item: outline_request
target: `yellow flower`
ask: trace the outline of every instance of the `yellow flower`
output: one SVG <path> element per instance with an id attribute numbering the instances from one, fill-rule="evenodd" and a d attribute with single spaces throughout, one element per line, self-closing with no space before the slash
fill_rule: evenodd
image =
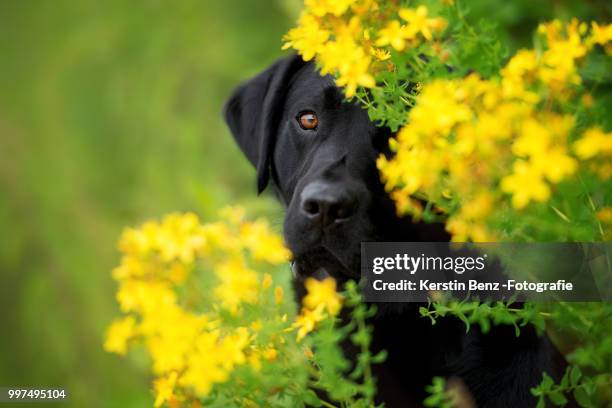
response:
<path id="1" fill-rule="evenodd" d="M 482 222 L 478 221 L 468 221 L 459 217 L 450 217 L 446 224 L 446 230 L 452 235 L 451 242 L 465 242 L 469 241 L 476 242 L 493 242 L 496 240 L 494 235 L 491 234 L 486 228 Z"/>
<path id="2" fill-rule="evenodd" d="M 407 22 L 405 33 L 406 38 L 415 38 L 419 33 L 428 41 L 432 39 L 432 31 L 442 31 L 446 26 L 446 21 L 441 18 L 428 18 L 428 8 L 422 5 L 415 9 L 405 8 L 399 10 L 399 16 Z"/>
<path id="3" fill-rule="evenodd" d="M 158 281 L 150 281 L 128 280 L 121 283 L 117 295 L 117 299 L 122 311 L 127 312 L 133 311 L 143 314 L 153 313 L 161 308 L 176 304 L 176 294 L 167 283 Z"/>
<path id="4" fill-rule="evenodd" d="M 253 321 L 250 326 L 251 329 L 256 332 L 261 330 L 263 326 L 262 322 L 260 319 L 256 319 L 258 320 Z"/>
<path id="5" fill-rule="evenodd" d="M 592 44 L 597 44 L 605 46 L 612 41 L 612 24 L 599 25 L 597 22 L 591 22 L 591 35 L 588 40 Z"/>
<path id="6" fill-rule="evenodd" d="M 385 61 L 389 59 L 390 59 L 391 55 L 389 51 L 379 48 L 372 48 L 371 51 L 372 55 L 378 60 L 381 61 Z"/>
<path id="7" fill-rule="evenodd" d="M 191 268 L 180 262 L 176 262 L 168 268 L 168 273 L 167 275 L 169 280 L 176 284 L 179 284 L 185 281 L 189 274 L 191 270 Z"/>
<path id="8" fill-rule="evenodd" d="M 303 304 L 305 308 L 314 309 L 322 305 L 323 307 L 330 315 L 335 316 L 340 311 L 342 304 L 342 296 L 337 292 L 336 281 L 332 278 L 328 278 L 319 281 L 313 278 L 308 278 L 305 282 L 305 287 L 307 291 L 307 295 L 303 299 Z"/>
<path id="9" fill-rule="evenodd" d="M 523 121 L 520 135 L 515 141 L 512 146 L 513 153 L 519 156 L 530 158 L 530 164 L 553 183 L 557 183 L 566 177 L 574 173 L 577 168 L 577 161 L 569 156 L 564 146 L 569 132 L 574 127 L 574 118 L 568 115 L 564 116 L 548 114 L 540 121 L 533 117 L 528 117 Z"/>
<path id="10" fill-rule="evenodd" d="M 205 256 L 211 256 L 216 251 L 222 251 L 230 254 L 239 253 L 243 248 L 243 243 L 239 236 L 224 222 L 214 222 L 203 225 L 200 230 L 200 233 L 206 243 L 198 253 L 199 253 Z"/>
<path id="11" fill-rule="evenodd" d="M 263 219 L 259 219 L 251 223 L 244 223 L 240 229 L 240 238 L 245 246 L 252 251 L 254 259 L 268 262 L 274 264 L 280 264 L 288 261 L 291 255 L 288 249 L 283 245 L 283 241 L 279 235 L 272 232 L 267 221 Z"/>
<path id="12" fill-rule="evenodd" d="M 541 80 L 554 92 L 559 93 L 563 92 L 568 85 L 577 85 L 581 83 L 581 79 L 577 72 L 576 61 L 580 59 L 586 55 L 587 49 L 580 36 L 580 24 L 574 20 L 563 28 L 557 20 L 540 26 L 540 31 L 546 33 L 548 49 L 543 53 L 539 75 Z"/>
<path id="13" fill-rule="evenodd" d="M 483 219 L 489 215 L 493 209 L 494 200 L 491 194 L 487 192 L 481 192 L 473 199 L 468 201 L 462 205 L 460 215 L 465 219 L 474 220 Z"/>
<path id="14" fill-rule="evenodd" d="M 520 50 L 513 56 L 502 70 L 502 76 L 517 80 L 524 80 L 526 76 L 536 71 L 537 67 L 537 60 L 535 50 Z"/>
<path id="15" fill-rule="evenodd" d="M 248 344 L 249 335 L 247 329 L 243 328 L 239 328 L 233 333 L 221 338 L 219 331 L 214 331 L 202 333 L 196 341 L 194 350 L 188 355 L 188 361 L 187 368 L 184 374 L 180 379 L 183 384 L 194 388 L 196 392 L 200 397 L 208 395 L 214 384 L 225 382 L 236 365 L 244 364 L 247 360 L 244 351 Z"/>
<path id="16" fill-rule="evenodd" d="M 227 336 L 220 342 L 218 350 L 219 354 L 219 358 L 222 362 L 222 366 L 228 371 L 233 369 L 235 365 L 242 364 L 246 361 L 246 357 L 244 350 L 249 343 L 249 333 L 247 329 L 243 327 L 239 327 L 234 332 Z"/>
<path id="17" fill-rule="evenodd" d="M 538 98 L 537 94 L 527 90 L 527 86 L 533 82 L 536 76 L 538 67 L 538 63 L 535 51 L 531 50 L 519 50 L 510 60 L 501 71 L 502 79 L 502 85 L 505 95 L 510 98 L 516 97 L 525 100 L 529 102 L 536 103 Z"/>
<path id="18" fill-rule="evenodd" d="M 259 280 L 256 272 L 246 267 L 241 259 L 230 259 L 221 263 L 216 267 L 215 272 L 221 282 L 213 291 L 215 297 L 221 304 L 225 308 L 235 313 L 239 305 L 244 302 L 249 303 L 254 303 L 258 300 Z"/>
<path id="19" fill-rule="evenodd" d="M 602 221 L 606 224 L 612 224 L 612 207 L 605 207 L 598 211 L 596 216 L 598 220 Z"/>
<path id="20" fill-rule="evenodd" d="M 376 43 L 377 46 L 382 46 L 391 45 L 395 49 L 399 51 L 404 50 L 406 41 L 406 27 L 401 25 L 399 21 L 395 20 L 391 20 L 385 27 L 379 31 L 378 36 Z"/>
<path id="21" fill-rule="evenodd" d="M 335 316 L 339 312 L 342 305 L 342 298 L 336 290 L 336 281 L 332 278 L 328 278 L 321 281 L 312 278 L 308 278 L 304 284 L 308 293 L 302 301 L 303 305 L 302 310 L 291 327 L 298 330 L 297 339 L 299 342 L 307 334 L 314 330 L 318 323 L 325 319 L 327 315 L 325 311 L 331 316 Z"/>
<path id="22" fill-rule="evenodd" d="M 277 358 L 278 354 L 277 350 L 276 350 L 272 347 L 268 347 L 270 348 L 266 348 L 262 353 L 264 358 L 269 361 L 273 361 Z"/>
<path id="23" fill-rule="evenodd" d="M 175 398 L 174 394 L 174 390 L 176 385 L 177 379 L 178 374 L 173 371 L 167 376 L 159 378 L 154 381 L 154 386 L 155 396 L 154 407 L 158 408 L 166 402 L 173 400 Z"/>
<path id="24" fill-rule="evenodd" d="M 423 211 L 423 206 L 421 202 L 410 197 L 406 191 L 402 190 L 397 190 L 390 193 L 391 198 L 395 201 L 397 215 L 400 217 L 406 214 L 410 214 L 415 220 L 419 220 L 421 218 Z"/>
<path id="25" fill-rule="evenodd" d="M 599 178 L 603 180 L 607 180 L 612 178 L 612 163 L 609 161 L 606 162 L 602 163 L 601 164 L 592 166 L 593 171 L 597 174 Z"/>
<path id="26" fill-rule="evenodd" d="M 162 223 L 160 232 L 157 237 L 157 248 L 160 252 L 162 260 L 166 262 L 171 262 L 175 260 L 179 260 L 184 263 L 193 263 L 196 252 L 200 250 L 204 244 L 204 239 L 201 235 L 200 224 L 197 216 L 192 213 L 186 213 L 184 214 L 171 214 L 165 217 Z"/>
<path id="27" fill-rule="evenodd" d="M 491 193 L 483 191 L 476 194 L 474 198 L 462 204 L 459 211 L 456 215 L 450 217 L 446 225 L 446 230 L 452 234 L 452 241 L 459 242 L 471 241 L 476 242 L 490 242 L 494 241 L 494 237 L 487 229 L 484 222 L 493 210 L 494 202 L 494 198 Z"/>
<path id="28" fill-rule="evenodd" d="M 221 210 L 222 221 L 202 225 L 194 214 L 170 214 L 160 222 L 148 222 L 136 229 L 127 229 L 121 238 L 120 247 L 123 255 L 120 266 L 113 271 L 113 277 L 119 281 L 117 300 L 124 313 L 136 313 L 114 322 L 108 328 L 104 344 L 105 350 L 125 355 L 130 340 L 137 336 L 142 340 L 152 361 L 152 371 L 157 377 L 154 383 L 155 406 L 185 404 L 190 401 L 183 396 L 196 394 L 199 398 L 207 394 L 215 384 L 226 381 L 236 365 L 261 358 L 251 353 L 247 356 L 245 349 L 255 350 L 257 345 L 250 343 L 257 338 L 257 331 L 265 328 L 267 318 L 246 323 L 250 328 L 232 329 L 224 320 L 227 315 L 221 308 L 236 312 L 242 302 L 257 303 L 264 290 L 272 285 L 271 274 L 261 276 L 246 265 L 246 255 L 272 263 L 286 262 L 288 255 L 280 237 L 272 232 L 265 221 L 246 222 L 242 208 L 232 207 Z M 212 304 L 207 312 L 194 312 L 199 306 L 193 302 L 200 295 L 198 284 L 188 287 L 185 281 L 195 266 L 193 262 L 201 259 L 208 261 L 221 283 L 209 290 L 222 306 Z M 260 355 L 269 360 L 275 359 L 277 351 L 269 345 Z M 287 319 L 285 315 L 268 318 L 285 326 Z M 275 301 L 280 302 L 283 290 L 279 287 L 274 290 Z"/>
<path id="29" fill-rule="evenodd" d="M 314 354 L 311 348 L 307 346 L 305 348 L 304 346 L 303 352 L 306 358 L 310 359 L 314 358 Z"/>
<path id="30" fill-rule="evenodd" d="M 299 19 L 297 27 L 293 28 L 283 37 L 284 43 L 282 49 L 294 48 L 302 57 L 306 61 L 313 59 L 321 50 L 330 36 L 330 32 L 322 27 L 318 19 L 314 15 L 307 13 L 302 13 Z"/>
<path id="31" fill-rule="evenodd" d="M 112 275 L 115 280 L 119 281 L 131 278 L 139 278 L 144 276 L 147 271 L 147 267 L 146 263 L 142 261 L 140 256 L 131 255 L 127 255 L 122 257 L 120 265 L 112 270 Z"/>
<path id="32" fill-rule="evenodd" d="M 210 325 L 206 317 L 193 314 L 179 307 L 175 306 L 166 309 L 162 309 L 151 315 L 147 315 L 143 318 L 142 331 L 146 338 L 146 347 L 153 361 L 153 372 L 161 374 L 174 370 L 178 371 L 184 369 L 186 363 L 185 359 L 192 349 L 195 341 L 202 331 Z"/>
<path id="33" fill-rule="evenodd" d="M 123 231 L 118 246 L 119 250 L 124 254 L 143 255 L 150 251 L 154 248 L 155 237 L 158 231 L 158 225 L 155 223 L 145 223 L 140 230 L 132 228 L 128 228 Z"/>
<path id="34" fill-rule="evenodd" d="M 429 84 L 425 85 L 417 98 L 416 106 L 410 111 L 409 116 L 412 129 L 421 132 L 431 134 L 439 133 L 445 136 L 456 124 L 467 121 L 472 118 L 472 111 L 468 105 L 464 103 L 465 91 L 457 81 L 435 80 Z"/>
<path id="35" fill-rule="evenodd" d="M 321 17 L 327 14 L 331 14 L 335 16 L 340 16 L 345 13 L 348 9 L 356 0 L 305 0 L 304 4 L 306 9 L 310 10 L 314 15 Z"/>
<path id="36" fill-rule="evenodd" d="M 583 136 L 573 144 L 573 148 L 578 157 L 584 160 L 592 158 L 598 154 L 611 155 L 612 153 L 612 132 L 605 132 L 599 127 L 592 127 L 584 132 Z"/>
<path id="37" fill-rule="evenodd" d="M 594 100 L 592 94 L 585 92 L 581 97 L 581 103 L 587 108 L 592 108 L 594 103 Z"/>
<path id="38" fill-rule="evenodd" d="M 373 76 L 368 71 L 370 64 L 370 57 L 363 57 L 355 60 L 353 64 L 341 71 L 336 82 L 338 86 L 345 87 L 345 93 L 348 98 L 350 98 L 355 95 L 357 87 L 359 86 L 367 88 L 373 88 L 376 84 Z"/>
<path id="39" fill-rule="evenodd" d="M 318 323 L 325 319 L 325 316 L 323 312 L 323 305 L 314 309 L 303 309 L 296 319 L 291 328 L 298 328 L 297 339 L 299 341 L 307 334 L 314 330 Z"/>
<path id="40" fill-rule="evenodd" d="M 187 369 L 181 379 L 181 382 L 185 385 L 193 387 L 198 395 L 203 396 L 207 395 L 210 391 L 214 383 L 220 383 L 226 381 L 228 377 L 228 372 L 221 365 L 220 356 L 218 352 L 219 331 L 211 331 L 213 332 L 203 333 L 197 340 L 195 350 L 189 354 L 188 359 Z"/>
<path id="41" fill-rule="evenodd" d="M 532 118 L 527 118 L 522 124 L 522 131 L 519 137 L 515 141 L 512 146 L 513 153 L 519 156 L 533 156 L 545 154 L 549 148 L 552 138 L 550 130 L 536 119 Z"/>
<path id="42" fill-rule="evenodd" d="M 517 160 L 514 164 L 513 173 L 503 178 L 501 182 L 501 187 L 502 191 L 512 194 L 512 206 L 517 209 L 523 209 L 531 200 L 536 201 L 543 202 L 549 199 L 550 195 L 550 189 L 543 179 L 541 172 L 522 160 Z"/>
<path id="43" fill-rule="evenodd" d="M 366 87 L 370 88 L 376 85 L 374 78 L 369 72 L 371 57 L 367 55 L 363 47 L 359 45 L 348 35 L 345 35 L 327 43 L 319 56 L 319 60 L 322 65 L 321 74 L 333 73 L 337 74 L 336 84 L 341 87 L 345 87 L 345 93 L 348 98 L 353 97 L 358 86 Z"/>
<path id="44" fill-rule="evenodd" d="M 371 13 L 379 10 L 379 6 L 377 2 L 373 0 L 360 0 L 362 1 L 357 1 L 351 6 L 353 13 L 359 16 L 368 15 L 366 14 Z"/>
<path id="45" fill-rule="evenodd" d="M 120 251 L 129 256 L 138 256 L 142 257 L 154 254 L 159 256 L 163 262 L 169 262 L 180 261 L 184 263 L 192 263 L 195 257 L 195 253 L 201 249 L 204 244 L 204 239 L 201 235 L 200 227 L 197 215 L 190 213 L 184 214 L 168 214 L 161 223 L 147 222 L 139 229 L 126 229 L 122 235 L 119 245 Z"/>
<path id="46" fill-rule="evenodd" d="M 576 171 L 578 164 L 576 160 L 568 155 L 565 148 L 561 147 L 554 147 L 547 151 L 545 155 L 538 156 L 531 159 L 531 161 L 534 167 L 539 169 L 544 176 L 552 183 L 558 183 L 566 177 L 571 175 Z"/>
<path id="47" fill-rule="evenodd" d="M 128 316 L 121 319 L 115 320 L 110 326 L 107 331 L 106 338 L 104 344 L 104 349 L 108 352 L 112 352 L 121 355 L 125 355 L 127 351 L 127 342 L 136 335 L 136 322 L 133 316 Z"/>
<path id="48" fill-rule="evenodd" d="M 547 42 L 557 41 L 561 34 L 562 24 L 560 20 L 554 18 L 554 20 L 547 22 L 539 24 L 537 30 L 538 33 L 545 35 Z"/>
<path id="49" fill-rule="evenodd" d="M 262 289 L 267 289 L 271 286 L 273 282 L 272 277 L 269 273 L 265 273 L 262 282 Z"/>
<path id="50" fill-rule="evenodd" d="M 341 19 L 332 19 L 330 22 L 331 28 L 333 32 L 336 39 L 349 39 L 358 43 L 363 39 L 367 39 L 369 35 L 369 31 L 363 29 L 360 18 L 356 16 L 352 16 L 348 21 Z"/>
<path id="51" fill-rule="evenodd" d="M 274 293 L 275 303 L 280 305 L 281 304 L 283 303 L 284 293 L 284 291 L 282 287 L 278 286 L 276 287 L 275 288 Z"/>

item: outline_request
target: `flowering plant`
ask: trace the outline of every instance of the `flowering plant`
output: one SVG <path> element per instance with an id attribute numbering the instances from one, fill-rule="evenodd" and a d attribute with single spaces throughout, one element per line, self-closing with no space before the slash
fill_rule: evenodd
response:
<path id="1" fill-rule="evenodd" d="M 305 60 L 314 60 L 321 73 L 335 75 L 337 85 L 343 87 L 347 98 L 361 103 L 373 121 L 398 133 L 390 142 L 391 156 L 381 156 L 377 163 L 385 188 L 396 203 L 397 213 L 430 222 L 444 221 L 453 241 L 605 241 L 610 240 L 612 156 L 611 108 L 609 86 L 612 81 L 612 24 L 555 20 L 538 25 L 533 47 L 509 55 L 489 24 L 472 25 L 463 1 L 445 0 L 439 1 L 307 0 L 297 26 L 285 35 L 285 47 L 295 49 Z M 486 334 L 491 324 L 513 324 L 520 336 L 520 325 L 533 324 L 541 331 L 546 327 L 572 364 L 559 384 L 544 374 L 542 383 L 532 390 L 542 407 L 548 399 L 555 405 L 566 405 L 570 393 L 583 407 L 610 403 L 612 341 L 612 304 L 576 304 L 532 305 L 516 309 L 510 305 L 453 301 L 449 303 L 433 302 L 420 313 L 435 323 L 437 316 L 456 316 L 465 322 L 468 330 L 474 322 Z M 425 401 L 430 406 L 454 406 L 438 378 L 431 387 L 432 396 Z"/>
<path id="2" fill-rule="evenodd" d="M 323 74 L 333 74 L 348 98 L 356 98 L 367 109 L 372 120 L 399 132 L 391 142 L 393 157 L 380 157 L 378 164 L 386 188 L 396 202 L 398 212 L 431 221 L 443 219 L 454 241 L 543 240 L 606 240 L 612 216 L 608 184 L 612 174 L 612 135 L 604 126 L 610 114 L 608 96 L 602 88 L 612 67 L 609 56 L 612 52 L 612 25 L 588 24 L 574 19 L 567 24 L 557 20 L 538 26 L 535 48 L 520 50 L 505 63 L 503 48 L 486 30 L 478 30 L 467 22 L 461 2 L 441 1 L 407 2 L 362 0 L 332 1 L 308 0 L 297 26 L 285 36 L 285 47 L 292 47 L 307 60 L 314 59 Z"/>
<path id="3" fill-rule="evenodd" d="M 136 229 L 126 229 L 118 246 L 124 258 L 112 274 L 119 284 L 117 300 L 124 315 L 112 323 L 108 329 L 104 346 L 106 350 L 121 355 L 138 345 L 143 345 L 152 362 L 154 406 L 247 406 L 292 407 L 308 405 L 320 406 L 315 390 L 327 393 L 329 401 L 338 401 L 351 406 L 371 406 L 375 390 L 369 364 L 383 359 L 385 355 L 369 356 L 368 349 L 370 335 L 364 321 L 373 311 L 361 304 L 355 285 L 349 285 L 344 296 L 337 293 L 335 280 L 307 280 L 302 309 L 296 314 L 295 301 L 285 299 L 289 274 L 277 266 L 287 262 L 288 254 L 279 236 L 272 232 L 265 220 L 247 221 L 242 208 L 225 208 L 218 222 L 202 224 L 194 214 L 170 214 L 160 222 L 148 222 Z M 354 344 L 362 348 L 362 356 L 350 379 L 344 375 L 350 367 L 339 348 L 350 333 Z M 344 304 L 350 308 L 355 325 L 340 327 L 335 318 Z M 317 327 L 317 333 L 305 337 Z"/>

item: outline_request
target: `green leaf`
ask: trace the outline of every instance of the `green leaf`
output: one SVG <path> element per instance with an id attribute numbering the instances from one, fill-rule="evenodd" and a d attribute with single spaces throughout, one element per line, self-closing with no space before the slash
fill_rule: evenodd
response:
<path id="1" fill-rule="evenodd" d="M 583 387 L 579 387 L 574 390 L 573 396 L 578 403 L 578 404 L 583 407 L 588 408 L 593 406 L 591 402 L 590 398 L 586 391 Z"/>
<path id="2" fill-rule="evenodd" d="M 320 400 L 319 398 L 313 390 L 307 390 L 305 394 L 304 395 L 304 402 L 308 405 L 315 407 L 320 407 L 323 405 Z"/>
<path id="3" fill-rule="evenodd" d="M 468 333 L 470 329 L 471 326 L 469 321 L 465 315 L 463 313 L 459 312 L 457 315 L 458 318 L 465 324 L 466 328 L 466 333 Z"/>
<path id="4" fill-rule="evenodd" d="M 560 383 L 560 388 L 565 389 L 567 388 L 569 383 L 569 379 L 570 367 L 567 367 L 563 376 Z"/>
<path id="5" fill-rule="evenodd" d="M 443 396 L 439 394 L 435 394 L 428 396 L 424 401 L 424 405 L 428 407 L 436 407 L 440 405 L 443 401 Z"/>
<path id="6" fill-rule="evenodd" d="M 585 382 L 583 385 L 585 390 L 588 395 L 592 395 L 595 393 L 597 386 L 595 382 L 593 381 L 588 381 L 590 382 Z"/>
<path id="7" fill-rule="evenodd" d="M 369 340 L 369 336 L 367 332 L 363 331 L 359 331 L 351 335 L 351 341 L 356 345 L 364 345 L 368 344 Z"/>
<path id="8" fill-rule="evenodd" d="M 543 373 L 543 379 L 539 387 L 540 388 L 545 391 L 548 391 L 554 383 L 553 379 L 547 374 L 545 373 Z"/>
<path id="9" fill-rule="evenodd" d="M 387 358 L 388 357 L 388 353 L 386 350 L 382 350 L 377 354 L 373 356 L 372 355 L 371 361 L 372 363 L 377 364 L 384 362 Z"/>
<path id="10" fill-rule="evenodd" d="M 551 401 L 552 402 L 556 405 L 558 406 L 562 406 L 566 404 L 567 403 L 567 399 L 566 398 L 561 391 L 552 391 L 548 396 Z"/>
<path id="11" fill-rule="evenodd" d="M 582 376 L 581 369 L 577 366 L 572 366 L 570 373 L 570 385 L 572 386 L 576 386 Z"/>

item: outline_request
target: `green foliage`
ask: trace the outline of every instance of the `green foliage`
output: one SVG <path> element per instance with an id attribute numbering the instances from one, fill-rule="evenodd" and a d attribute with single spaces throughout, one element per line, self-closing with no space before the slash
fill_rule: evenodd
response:
<path id="1" fill-rule="evenodd" d="M 448 316 L 460 319 L 469 331 L 474 324 L 484 333 L 488 333 L 493 325 L 512 325 L 518 337 L 523 327 L 532 324 L 540 335 L 547 330 L 564 353 L 571 365 L 558 385 L 545 373 L 542 383 L 532 391 L 543 408 L 546 400 L 563 407 L 571 394 L 582 406 L 605 406 L 612 403 L 611 387 L 612 381 L 612 307 L 608 303 L 590 304 L 564 303 L 515 305 L 511 302 L 435 301 L 420 309 L 420 314 L 435 323 L 438 318 Z M 390 53 L 393 69 L 375 74 L 379 86 L 371 90 L 358 90 L 357 98 L 368 111 L 371 119 L 396 131 L 405 125 L 420 89 L 438 78 L 461 79 L 471 72 L 476 72 L 483 78 L 497 77 L 516 47 L 502 33 L 507 30 L 502 21 L 479 19 L 470 11 L 471 2 L 456 1 L 454 7 L 440 9 L 434 1 L 422 1 L 434 15 L 442 15 L 449 23 L 446 33 L 450 39 L 442 50 L 434 44 L 423 42 L 412 48 Z M 606 177 L 595 178 L 587 171 L 575 180 L 559 183 L 548 205 L 534 205 L 530 212 L 514 212 L 509 205 L 492 218 L 493 239 L 512 241 L 605 241 L 610 237 L 609 226 L 597 220 L 596 212 L 610 205 L 612 190 Z M 611 116 L 610 91 L 612 58 L 600 52 L 586 59 L 579 72 L 583 79 L 576 92 L 588 92 L 587 98 L 593 98 L 592 107 L 580 100 L 553 101 L 551 90 L 539 89 L 558 113 L 575 116 L 576 126 L 568 138 L 572 142 L 589 126 L 597 124 L 609 130 Z M 462 204 L 451 184 L 449 197 L 441 193 L 448 170 L 441 171 L 440 191 L 410 191 L 412 197 L 429 202 L 422 209 L 419 203 L 410 204 L 410 198 L 396 199 L 399 211 L 405 211 L 428 222 L 441 221 L 460 213 Z M 431 406 L 452 406 L 442 379 L 435 379 L 428 391 L 432 394 L 426 401 Z M 457 240 L 473 239 L 487 242 L 491 236 L 475 234 L 477 222 L 465 223 L 465 228 L 449 229 Z M 392 144 L 391 148 L 404 154 L 404 161 L 414 145 L 420 147 L 420 140 L 413 134 L 420 128 L 416 126 L 405 133 L 408 148 Z M 568 7 L 562 15 L 567 21 L 572 16 L 584 16 L 584 10 L 563 4 Z M 536 36 L 535 52 L 541 55 L 546 47 Z M 390 169 L 388 179 L 397 180 L 398 167 Z M 394 193 L 400 193 L 407 183 L 398 182 Z M 523 46 L 528 45 L 532 38 L 522 38 Z M 533 263 L 533 259 L 519 259 L 513 261 Z M 407 162 L 405 171 L 415 170 Z M 405 178 L 410 181 L 416 178 L 412 173 Z M 480 185 L 472 173 L 474 185 Z M 473 8 L 477 9 L 482 6 L 476 2 Z M 453 135 L 447 142 L 454 143 Z"/>
<path id="2" fill-rule="evenodd" d="M 578 366 L 569 366 L 563 376 L 559 384 L 555 384 L 552 378 L 544 372 L 542 382 L 536 387 L 532 389 L 532 394 L 538 398 L 537 408 L 543 408 L 547 406 L 545 401 L 549 401 L 555 406 L 565 406 L 568 402 L 570 394 L 580 406 L 588 408 L 602 406 L 603 404 L 597 393 L 598 387 L 609 387 L 611 383 L 609 376 L 602 375 L 592 376 L 584 376 Z"/>
<path id="3" fill-rule="evenodd" d="M 440 377 L 434 377 L 431 384 L 427 386 L 426 390 L 430 395 L 424 400 L 424 404 L 426 407 L 443 408 L 451 408 L 455 407 L 456 403 L 456 399 L 455 395 L 446 388 L 446 382 L 444 378 Z"/>
<path id="4" fill-rule="evenodd" d="M 343 407 L 359 408 L 364 407 L 375 407 L 374 398 L 376 394 L 376 386 L 375 379 L 372 374 L 372 364 L 382 363 L 386 358 L 386 351 L 373 355 L 370 349 L 372 338 L 372 327 L 366 323 L 376 312 L 376 307 L 366 305 L 363 301 L 357 285 L 352 280 L 346 284 L 345 299 L 345 305 L 350 316 L 350 321 L 345 325 L 336 329 L 331 323 L 320 328 L 310 336 L 312 338 L 315 364 L 319 371 L 312 384 L 313 388 L 323 391 L 332 402 L 338 402 Z M 355 362 L 348 361 L 340 345 L 347 340 L 358 350 Z"/>
<path id="5" fill-rule="evenodd" d="M 429 302 L 427 307 L 419 307 L 419 313 L 424 317 L 428 317 L 434 325 L 438 317 L 451 316 L 458 318 L 466 325 L 466 331 L 469 331 L 472 324 L 478 324 L 479 328 L 482 333 L 488 333 L 492 325 L 514 325 L 516 337 L 520 336 L 520 328 L 530 324 L 534 326 L 540 334 L 544 331 L 545 325 L 545 316 L 549 316 L 549 313 L 539 311 L 537 305 L 532 303 L 526 303 L 521 307 L 513 307 L 513 302 L 485 302 L 462 300 L 464 301 L 434 302 Z"/>
<path id="6" fill-rule="evenodd" d="M 574 303 L 560 302 L 548 304 L 526 303 L 519 308 L 510 303 L 498 302 L 494 303 L 469 301 L 430 302 L 427 307 L 421 307 L 419 311 L 421 316 L 429 318 L 434 325 L 438 317 L 453 316 L 464 322 L 468 331 L 473 324 L 477 324 L 483 333 L 487 333 L 493 325 L 505 324 L 514 326 L 516 335 L 520 336 L 520 329 L 526 325 L 534 325 L 539 333 L 547 329 L 553 339 L 561 349 L 572 349 L 565 355 L 570 365 L 557 385 L 550 376 L 543 372 L 543 381 L 531 391 L 538 399 L 538 408 L 544 407 L 547 400 L 557 406 L 565 406 L 571 395 L 582 407 L 594 407 L 605 406 L 612 401 L 611 385 L 612 381 L 612 303 Z M 438 379 L 428 390 L 432 395 L 427 399 L 440 404 L 449 404 L 444 397 L 444 387 Z M 453 405 L 430 405 L 444 407 Z"/>
<path id="7" fill-rule="evenodd" d="M 436 78 L 462 78 L 469 72 L 477 72 L 485 78 L 498 73 L 499 69 L 509 56 L 509 48 L 500 39 L 500 28 L 497 22 L 488 18 L 481 18 L 470 11 L 473 2 L 456 1 L 455 7 L 440 7 L 440 2 L 434 0 L 419 2 L 427 5 L 435 14 L 439 14 L 449 22 L 448 35 L 453 41 L 443 55 L 432 54 L 431 44 L 425 42 L 402 52 L 391 51 L 391 59 L 396 69 L 378 73 L 377 79 L 384 85 L 370 90 L 361 90 L 356 97 L 368 111 L 371 120 L 378 124 L 390 127 L 392 131 L 396 131 L 405 123 L 408 110 L 413 106 L 415 97 L 418 92 L 418 84 L 429 82 Z"/>

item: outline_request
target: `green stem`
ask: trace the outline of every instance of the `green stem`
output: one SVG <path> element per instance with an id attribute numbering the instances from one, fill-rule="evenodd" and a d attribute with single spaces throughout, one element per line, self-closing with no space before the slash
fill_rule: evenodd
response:
<path id="1" fill-rule="evenodd" d="M 338 407 L 326 401 L 322 400 L 320 400 L 321 404 L 326 407 L 331 408 L 338 408 Z"/>
<path id="2" fill-rule="evenodd" d="M 372 384 L 372 380 L 373 380 L 372 376 L 371 367 L 369 361 L 368 361 L 364 368 L 364 382 L 367 384 Z M 358 327 L 360 331 L 366 331 L 367 329 L 363 315 L 358 320 Z M 364 353 L 369 353 L 369 344 L 361 344 L 361 353 L 366 354 Z M 371 398 L 368 396 L 368 400 Z"/>

